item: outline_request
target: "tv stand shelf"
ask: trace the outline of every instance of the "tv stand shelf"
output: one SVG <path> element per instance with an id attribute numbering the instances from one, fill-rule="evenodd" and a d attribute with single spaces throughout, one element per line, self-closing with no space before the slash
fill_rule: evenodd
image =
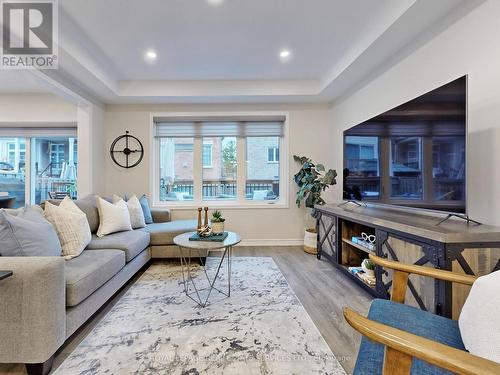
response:
<path id="1" fill-rule="evenodd" d="M 369 254 L 374 254 L 376 255 L 375 251 L 371 250 L 368 248 L 359 244 L 355 243 L 348 239 L 344 238 L 342 238 L 342 242 L 348 245 L 358 249 Z"/>
<path id="2" fill-rule="evenodd" d="M 359 277 L 351 273 L 347 267 L 359 267 L 362 261 L 371 253 L 397 261 L 466 273 L 480 275 L 500 269 L 500 228 L 495 226 L 468 224 L 461 220 L 452 219 L 439 223 L 444 216 L 411 210 L 373 206 L 362 206 L 334 204 L 315 207 L 318 238 L 317 246 L 318 258 L 324 257 L 356 283 L 369 293 L 378 298 L 389 298 L 392 284 L 392 271 L 376 267 L 375 274 L 376 282 L 375 286 L 368 285 Z M 449 317 L 457 318 L 469 290 L 465 287 L 421 277 L 411 276 L 406 300 L 409 304 Z M 361 237 L 362 232 L 376 237 L 373 251 L 352 241 L 352 236 Z"/>

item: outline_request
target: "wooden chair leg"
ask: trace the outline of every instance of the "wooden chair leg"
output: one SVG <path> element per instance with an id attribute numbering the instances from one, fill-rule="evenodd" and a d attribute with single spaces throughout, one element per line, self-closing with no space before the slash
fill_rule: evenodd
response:
<path id="1" fill-rule="evenodd" d="M 29 375 L 45 375 L 49 374 L 49 373 L 52 368 L 54 358 L 53 354 L 48 360 L 42 363 L 29 364 L 25 364 L 26 370 L 28 374 Z"/>
<path id="2" fill-rule="evenodd" d="M 384 360 L 383 375 L 410 375 L 411 368 L 412 362 L 412 357 L 404 353 L 398 351 L 389 347 L 386 347 L 385 352 Z"/>
<path id="3" fill-rule="evenodd" d="M 393 282 L 391 294 L 391 301 L 400 303 L 404 303 L 406 295 L 408 279 L 409 277 L 409 273 L 403 272 L 396 269 L 393 273 Z"/>

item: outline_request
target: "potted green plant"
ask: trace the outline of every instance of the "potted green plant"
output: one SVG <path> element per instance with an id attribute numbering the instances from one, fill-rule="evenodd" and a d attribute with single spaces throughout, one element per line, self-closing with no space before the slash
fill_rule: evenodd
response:
<path id="1" fill-rule="evenodd" d="M 222 217 L 222 213 L 218 210 L 215 210 L 212 214 L 211 221 L 212 233 L 215 234 L 222 234 L 224 231 L 224 226 L 225 218 Z"/>
<path id="2" fill-rule="evenodd" d="M 313 210 L 315 205 L 323 205 L 325 202 L 321 195 L 329 187 L 336 184 L 337 171 L 330 169 L 327 172 L 323 164 L 316 164 L 308 157 L 293 155 L 294 160 L 301 165 L 300 169 L 294 176 L 294 180 L 298 187 L 296 198 L 296 205 L 301 208 L 301 202 L 304 201 L 304 205 L 310 210 L 309 214 L 313 215 Z M 304 251 L 311 254 L 316 254 L 316 229 L 313 227 L 306 227 L 304 237 Z"/>
<path id="3" fill-rule="evenodd" d="M 368 259 L 364 259 L 361 265 L 361 267 L 366 274 L 371 277 L 375 277 L 375 265 L 372 260 Z"/>

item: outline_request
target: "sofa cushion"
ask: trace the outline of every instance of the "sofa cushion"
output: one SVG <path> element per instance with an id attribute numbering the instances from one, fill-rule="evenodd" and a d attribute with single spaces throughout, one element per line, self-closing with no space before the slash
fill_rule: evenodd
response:
<path id="1" fill-rule="evenodd" d="M 93 236 L 91 241 L 87 247 L 87 250 L 112 249 L 118 249 L 125 252 L 126 260 L 127 263 L 149 246 L 150 238 L 149 233 L 139 230 L 128 231 L 115 233 L 102 237 Z"/>
<path id="2" fill-rule="evenodd" d="M 70 260 L 65 263 L 66 293 L 66 306 L 76 306 L 103 285 L 121 270 L 125 265 L 125 253 L 120 250 L 103 249 L 94 251 L 85 251 L 79 256 Z"/>
<path id="3" fill-rule="evenodd" d="M 61 256 L 61 245 L 52 224 L 44 218 L 42 209 L 36 206 L 27 206 L 16 210 L 8 210 L 0 209 L 0 256 Z"/>
<path id="4" fill-rule="evenodd" d="M 46 201 L 44 214 L 47 220 L 51 222 L 56 231 L 62 247 L 62 253 L 66 259 L 70 259 L 81 254 L 81 253 L 91 240 L 91 233 L 86 215 L 82 212 L 70 198 L 66 196 L 58 207 Z"/>
<path id="5" fill-rule="evenodd" d="M 142 208 L 146 224 L 150 224 L 153 223 L 153 220 L 150 207 L 149 205 L 149 201 L 146 195 L 144 193 L 139 200 Z"/>
<path id="6" fill-rule="evenodd" d="M 99 197 L 97 197 L 97 205 L 99 213 L 99 221 L 100 219 L 99 227 L 97 231 L 97 236 L 102 237 L 106 235 L 118 232 L 132 230 L 129 212 L 126 202 L 121 198 L 115 203 L 110 203 Z"/>
<path id="7" fill-rule="evenodd" d="M 171 214 L 169 209 L 165 208 L 158 208 L 154 209 L 151 209 L 152 218 L 154 223 L 160 223 L 167 222 L 171 221 Z"/>
<path id="8" fill-rule="evenodd" d="M 176 220 L 176 221 L 157 223 L 148 224 L 145 228 L 139 229 L 142 231 L 150 232 L 151 236 L 150 245 L 155 246 L 173 245 L 173 238 L 178 235 L 186 232 L 195 231 L 197 228 L 197 220 Z"/>
<path id="9" fill-rule="evenodd" d="M 87 218 L 91 232 L 96 233 L 98 229 L 100 221 L 99 220 L 99 215 L 97 205 L 97 196 L 92 194 L 84 197 L 84 198 L 73 201 L 85 214 Z M 59 199 L 49 199 L 47 201 L 57 206 L 63 201 Z M 111 203 L 112 199 L 108 197 L 103 197 L 104 200 Z M 42 202 L 40 205 L 43 210 L 44 208 L 45 202 Z"/>
<path id="10" fill-rule="evenodd" d="M 136 195 L 132 195 L 130 198 L 126 199 L 114 194 L 113 197 L 113 205 L 123 199 L 127 206 L 130 218 L 132 229 L 144 228 L 146 224 L 142 207 Z"/>
<path id="11" fill-rule="evenodd" d="M 99 226 L 99 216 L 96 199 L 96 196 L 92 195 L 89 195 L 81 199 L 76 200 L 75 203 L 86 215 L 88 220 L 91 232 L 94 233 L 96 232 Z"/>
<path id="12" fill-rule="evenodd" d="M 413 334 L 456 348 L 461 350 L 465 350 L 459 330 L 457 321 L 433 314 L 414 307 L 394 302 L 387 300 L 375 299 L 371 305 L 368 317 L 370 319 Z M 371 341 L 363 336 L 353 374 L 382 374 L 384 355 L 384 345 L 379 344 Z M 432 374 L 437 375 L 452 374 L 445 370 L 438 368 L 416 358 L 412 363 L 411 374 Z"/>
<path id="13" fill-rule="evenodd" d="M 466 301 L 461 311 L 458 322 L 462 338 L 465 346 L 469 352 L 475 355 L 500 363 L 500 326 L 498 323 L 498 312 L 500 308 L 500 294 L 497 292 L 500 284 L 500 271 L 496 271 L 480 277 L 474 282 Z"/>

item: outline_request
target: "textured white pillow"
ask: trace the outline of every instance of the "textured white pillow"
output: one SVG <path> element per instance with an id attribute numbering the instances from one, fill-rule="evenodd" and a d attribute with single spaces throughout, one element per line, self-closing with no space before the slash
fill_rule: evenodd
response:
<path id="1" fill-rule="evenodd" d="M 99 219 L 100 221 L 97 236 L 102 237 L 108 234 L 115 233 L 115 232 L 132 230 L 129 212 L 127 205 L 122 199 L 115 203 L 110 203 L 99 197 L 97 197 L 97 206 L 99 214 Z"/>
<path id="2" fill-rule="evenodd" d="M 467 299 L 463 307 L 458 321 L 461 335 L 465 348 L 472 354 L 500 363 L 500 326 L 499 322 L 500 300 L 499 285 L 500 287 L 500 270 L 478 278 L 474 283 Z"/>
<path id="3" fill-rule="evenodd" d="M 62 249 L 62 254 L 66 259 L 70 259 L 79 256 L 91 240 L 91 233 L 88 221 L 86 216 L 69 197 L 65 197 L 59 206 L 55 206 L 49 202 L 45 202 L 45 209 L 44 214 L 46 218 L 54 227 L 58 236 Z"/>
<path id="4" fill-rule="evenodd" d="M 126 203 L 128 208 L 132 229 L 142 228 L 146 227 L 144 214 L 140 203 L 138 198 L 134 195 L 130 197 Z M 115 203 L 122 199 L 122 198 L 116 195 L 113 195 L 113 203 Z"/>

